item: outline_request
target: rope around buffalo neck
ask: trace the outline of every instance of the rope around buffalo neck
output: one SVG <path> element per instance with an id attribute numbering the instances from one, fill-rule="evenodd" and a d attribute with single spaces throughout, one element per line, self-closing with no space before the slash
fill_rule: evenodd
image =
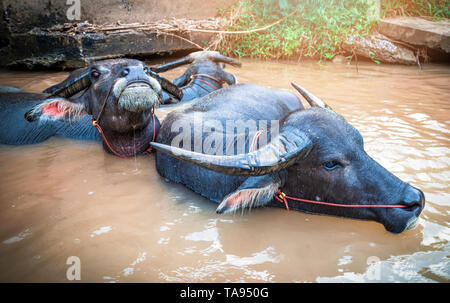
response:
<path id="1" fill-rule="evenodd" d="M 220 86 L 223 82 L 224 81 L 219 80 L 216 78 L 207 74 L 195 74 L 190 76 L 191 80 L 197 80 L 204 83 L 209 86 L 214 90 L 215 90 L 219 89 L 213 86 L 213 85 L 202 79 L 197 77 L 205 77 L 217 82 Z"/>
<path id="2" fill-rule="evenodd" d="M 109 150 L 115 155 L 119 157 L 127 159 L 135 156 L 126 156 L 122 155 L 115 151 L 109 143 L 101 127 L 97 121 L 92 118 L 91 121 L 92 126 L 97 128 L 102 137 L 102 146 L 104 149 L 104 142 L 108 146 Z M 154 112 L 152 112 L 153 128 L 153 132 L 152 141 L 150 142 L 154 142 L 156 134 L 155 119 Z M 152 150 L 152 146 L 150 145 L 148 149 L 139 155 L 145 154 L 149 154 Z"/>
<path id="3" fill-rule="evenodd" d="M 357 208 L 405 208 L 408 206 L 406 205 L 384 205 L 386 204 L 380 205 L 364 205 L 360 204 L 354 205 L 335 203 L 326 202 L 320 201 L 316 201 L 298 198 L 292 197 L 287 195 L 283 192 L 279 189 L 274 195 L 274 196 L 280 203 L 284 203 L 285 206 L 288 211 L 289 209 L 288 203 L 287 199 L 295 201 L 308 203 L 313 204 L 317 204 L 336 207 Z"/>

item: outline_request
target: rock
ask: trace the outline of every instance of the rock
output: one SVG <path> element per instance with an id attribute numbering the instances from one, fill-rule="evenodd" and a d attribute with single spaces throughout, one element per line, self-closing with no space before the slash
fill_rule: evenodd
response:
<path id="1" fill-rule="evenodd" d="M 9 30 L 13 33 L 24 33 L 36 27 L 45 28 L 68 22 L 77 22 L 86 20 L 94 24 L 109 24 L 118 22 L 122 23 L 149 22 L 156 22 L 161 20 L 174 18 L 178 19 L 183 18 L 187 18 L 197 20 L 205 19 L 216 16 L 218 8 L 229 8 L 236 0 L 211 0 L 207 1 L 187 0 L 98 0 L 94 1 L 80 0 L 75 1 L 61 0 L 0 0 L 0 8 L 3 14 L 1 19 L 6 19 Z M 73 19 L 69 16 L 70 9 L 75 3 L 79 3 L 81 9 L 79 18 Z"/>
<path id="2" fill-rule="evenodd" d="M 163 53 L 169 54 L 180 51 L 187 52 L 199 48 L 186 40 L 188 40 L 204 47 L 216 35 L 212 33 L 189 32 L 189 29 L 219 29 L 220 25 L 216 17 L 217 9 L 230 7 L 236 0 L 213 0 L 200 2 L 195 0 L 169 0 L 165 1 L 151 0 L 102 0 L 92 1 L 40 0 L 36 1 L 22 0 L 0 0 L 0 8 L 2 15 L 0 19 L 0 66 L 36 68 L 34 67 L 73 68 L 84 66 L 90 61 L 97 59 L 119 57 L 123 56 L 140 57 Z M 99 27 L 112 27 L 124 27 L 124 29 L 109 31 L 95 31 Z M 148 25 L 146 30 L 135 30 L 132 25 Z M 86 28 L 94 29 L 94 32 L 84 32 L 83 23 Z M 162 35 L 155 34 L 160 32 L 173 33 Z"/>
<path id="3" fill-rule="evenodd" d="M 347 63 L 349 60 L 348 61 L 347 57 L 340 55 L 336 55 L 332 60 L 333 63 L 338 64 Z"/>
<path id="4" fill-rule="evenodd" d="M 351 53 L 355 50 L 356 55 L 386 63 L 392 63 L 410 65 L 416 64 L 416 56 L 412 50 L 404 46 L 395 44 L 386 37 L 377 33 L 375 35 L 363 37 L 353 36 L 349 36 L 342 46 L 347 51 Z"/>
<path id="5" fill-rule="evenodd" d="M 398 17 L 394 18 L 384 19 L 380 20 L 381 25 L 380 32 L 381 33 L 393 39 L 411 44 L 417 46 L 425 46 L 428 48 L 444 52 L 450 55 L 450 23 L 447 19 L 440 22 L 435 22 L 417 17 Z"/>
<path id="6" fill-rule="evenodd" d="M 26 67 L 30 69 L 36 67 L 54 67 L 58 66 L 63 67 L 76 68 L 84 66 L 85 62 L 78 61 L 83 61 L 79 38 L 73 35 L 67 35 L 55 33 L 50 33 L 39 30 L 34 30 L 27 33 L 23 33 L 13 34 L 8 47 L 9 51 L 7 54 L 6 66 L 13 67 Z M 78 62 L 77 64 L 66 64 L 65 61 Z"/>
<path id="7" fill-rule="evenodd" d="M 203 40 L 207 42 L 215 38 L 215 34 L 199 33 L 192 34 L 188 39 L 196 44 L 189 42 L 187 38 L 173 34 L 139 32 L 135 31 L 112 33 L 78 33 L 52 32 L 35 29 L 26 33 L 13 34 L 6 56 L 5 65 L 9 67 L 25 67 L 30 69 L 38 67 L 65 68 L 77 68 L 85 66 L 91 61 L 119 57 L 143 57 L 157 54 L 200 49 L 195 44 L 200 45 Z"/>

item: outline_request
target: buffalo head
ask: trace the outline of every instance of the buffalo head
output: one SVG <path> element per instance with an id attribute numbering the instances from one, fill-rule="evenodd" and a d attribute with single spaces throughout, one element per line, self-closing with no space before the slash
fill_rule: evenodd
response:
<path id="1" fill-rule="evenodd" d="M 165 79 L 151 71 L 141 61 L 129 59 L 112 59 L 94 62 L 87 67 L 76 70 L 64 81 L 43 91 L 51 95 L 47 99 L 26 113 L 26 120 L 31 121 L 50 119 L 74 121 L 87 114 L 92 116 L 100 126 L 112 147 L 121 154 L 127 156 L 143 152 L 147 149 L 153 135 L 154 130 L 151 122 L 153 109 L 160 103 L 162 87 L 176 95 L 181 96 L 178 88 Z"/>
<path id="2" fill-rule="evenodd" d="M 248 176 L 246 180 L 239 188 L 225 196 L 217 209 L 219 213 L 228 212 L 247 207 L 267 205 L 276 206 L 285 206 L 272 198 L 279 188 L 289 196 L 312 200 L 331 202 L 336 204 L 357 205 L 401 205 L 403 208 L 376 208 L 342 207 L 305 203 L 289 200 L 289 208 L 310 213 L 322 214 L 359 219 L 372 220 L 382 223 L 387 230 L 394 233 L 399 233 L 414 226 L 424 206 L 425 200 L 422 191 L 402 181 L 384 168 L 365 152 L 363 138 L 357 130 L 329 108 L 324 102 L 301 87 L 293 84 L 296 89 L 307 99 L 313 108 L 291 112 L 280 121 L 279 134 L 267 144 L 252 152 L 222 156 L 199 153 L 172 146 L 156 143 L 152 144 L 155 148 L 181 160 L 189 162 L 212 171 L 235 176 Z"/>
<path id="3" fill-rule="evenodd" d="M 180 76 L 174 79 L 173 83 L 183 91 L 183 98 L 180 99 L 174 98 L 169 94 L 163 93 L 162 104 L 171 103 L 177 103 L 181 101 L 189 101 L 207 94 L 215 90 L 222 88 L 224 83 L 232 85 L 237 83 L 236 77 L 232 74 L 225 71 L 225 64 L 229 64 L 239 68 L 242 64 L 235 59 L 224 56 L 216 51 L 198 51 L 190 54 L 178 60 L 155 67 L 150 68 L 156 72 L 162 72 L 170 70 L 183 65 L 190 64 L 186 71 Z"/>
<path id="4" fill-rule="evenodd" d="M 151 70 L 158 73 L 167 71 L 183 65 L 190 64 L 198 64 L 202 63 L 207 62 L 213 63 L 222 68 L 223 68 L 225 63 L 238 67 L 242 66 L 240 62 L 232 58 L 227 57 L 222 55 L 216 51 L 197 51 L 199 52 L 194 52 L 178 60 L 161 65 L 156 67 L 152 67 Z"/>

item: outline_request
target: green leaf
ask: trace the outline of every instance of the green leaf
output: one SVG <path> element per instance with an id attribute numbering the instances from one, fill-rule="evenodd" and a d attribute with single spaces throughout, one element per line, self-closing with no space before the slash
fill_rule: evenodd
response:
<path id="1" fill-rule="evenodd" d="M 290 8 L 290 4 L 288 0 L 279 0 L 278 3 L 280 9 L 285 10 L 289 9 Z"/>

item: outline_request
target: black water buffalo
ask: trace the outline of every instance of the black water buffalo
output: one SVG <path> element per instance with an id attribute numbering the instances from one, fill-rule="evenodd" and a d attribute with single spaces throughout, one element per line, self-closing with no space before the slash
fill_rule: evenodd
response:
<path id="1" fill-rule="evenodd" d="M 225 64 L 229 64 L 238 67 L 242 66 L 240 62 L 232 58 L 226 57 L 215 51 L 200 51 L 192 53 L 181 59 L 151 68 L 156 73 L 164 72 L 169 70 L 186 64 L 190 65 L 184 74 L 174 79 L 173 83 L 181 89 L 183 93 L 183 97 L 181 100 L 166 92 L 163 91 L 162 104 L 168 104 L 189 101 L 206 95 L 215 90 L 222 88 L 224 83 L 231 85 L 236 84 L 236 77 L 233 75 L 224 71 Z"/>
<path id="2" fill-rule="evenodd" d="M 0 85 L 0 93 L 12 93 L 23 92 L 22 89 L 16 87 L 10 86 L 8 86 Z"/>
<path id="3" fill-rule="evenodd" d="M 378 221 L 391 233 L 399 233 L 414 226 L 424 206 L 424 196 L 422 192 L 393 175 L 366 154 L 362 137 L 358 131 L 337 114 L 326 107 L 322 101 L 299 86 L 295 86 L 313 107 L 304 110 L 296 96 L 288 92 L 263 88 L 259 86 L 246 84 L 223 88 L 195 101 L 185 110 L 170 113 L 163 122 L 156 143 L 151 144 L 157 149 L 156 160 L 157 170 L 163 177 L 182 184 L 211 200 L 218 202 L 217 214 L 260 206 L 286 207 L 304 212 Z M 292 197 L 337 204 L 331 205 L 306 203 L 284 198 L 283 194 Z M 262 123 L 262 127 L 254 128 L 262 121 L 278 121 L 278 132 L 266 126 L 277 123 Z"/>
<path id="4" fill-rule="evenodd" d="M 142 61 L 127 59 L 114 59 L 94 62 L 87 67 L 76 70 L 64 81 L 47 89 L 44 94 L 37 94 L 22 92 L 13 92 L 9 89 L 5 88 L 9 93 L 0 93 L 0 144 L 28 144 L 41 142 L 54 135 L 60 135 L 70 138 L 86 140 L 102 140 L 100 130 L 103 134 L 104 147 L 109 152 L 126 157 L 145 152 L 149 147 L 149 143 L 159 127 L 159 122 L 153 114 L 154 107 L 161 101 L 161 87 L 175 95 L 182 96 L 178 88 L 169 81 L 149 70 Z"/>

